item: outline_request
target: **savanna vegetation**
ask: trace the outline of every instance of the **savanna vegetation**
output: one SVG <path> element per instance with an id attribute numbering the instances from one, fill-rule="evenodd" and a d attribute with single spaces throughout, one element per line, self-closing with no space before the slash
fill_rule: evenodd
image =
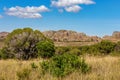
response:
<path id="1" fill-rule="evenodd" d="M 90 45 L 71 47 L 73 46 L 63 47 L 58 47 L 54 46 L 54 42 L 43 35 L 40 31 L 31 29 L 32 28 L 25 28 L 21 29 L 17 29 L 13 31 L 7 36 L 4 47 L 1 48 L 0 53 L 0 80 L 119 80 L 120 78 L 120 68 L 119 70 L 120 64 L 120 56 L 119 58 L 120 52 L 120 42 L 115 43 L 113 42 L 104 40 L 96 44 Z"/>

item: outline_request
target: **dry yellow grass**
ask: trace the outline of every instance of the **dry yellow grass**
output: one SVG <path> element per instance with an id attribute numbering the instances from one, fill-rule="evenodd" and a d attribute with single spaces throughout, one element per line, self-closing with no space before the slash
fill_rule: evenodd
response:
<path id="1" fill-rule="evenodd" d="M 87 63 L 92 66 L 92 68 L 91 72 L 87 74 L 83 74 L 77 73 L 76 72 L 64 78 L 60 79 L 58 80 L 116 80 L 120 80 L 120 57 L 114 57 L 110 56 L 102 57 L 87 57 L 89 56 L 85 57 Z M 0 60 L 0 80 L 18 80 L 18 78 L 16 74 L 19 71 L 23 70 L 25 68 L 29 68 L 29 69 L 31 68 L 30 64 L 34 62 L 34 64 L 35 62 L 38 66 L 40 61 L 38 60 L 23 61 L 11 60 Z M 44 77 L 40 75 L 40 70 L 36 69 L 38 70 L 33 70 L 31 71 L 29 80 L 57 80 L 59 79 L 56 79 L 58 78 L 53 77 L 48 74 L 47 73 Z"/>

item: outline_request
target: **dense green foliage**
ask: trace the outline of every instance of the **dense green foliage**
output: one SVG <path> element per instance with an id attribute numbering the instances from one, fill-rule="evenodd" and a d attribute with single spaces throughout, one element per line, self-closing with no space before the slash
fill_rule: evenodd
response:
<path id="1" fill-rule="evenodd" d="M 9 51 L 8 51 L 6 47 L 5 47 L 1 49 L 0 52 L 0 59 L 5 59 L 12 58 L 12 55 L 8 54 Z"/>
<path id="2" fill-rule="evenodd" d="M 54 76 L 58 77 L 62 77 L 67 75 L 71 73 L 76 71 L 84 73 L 88 72 L 90 69 L 90 67 L 86 64 L 84 60 L 73 54 L 71 54 L 65 53 L 67 54 L 57 55 L 53 57 L 48 61 L 46 61 L 42 62 L 41 66 L 43 70 L 44 74 L 45 72 L 49 73 Z"/>
<path id="3" fill-rule="evenodd" d="M 81 50 L 80 50 L 76 48 L 72 49 L 67 53 L 70 53 L 78 56 L 82 55 L 82 54 Z"/>
<path id="4" fill-rule="evenodd" d="M 116 45 L 116 43 L 104 40 L 96 44 L 88 46 L 84 46 L 78 47 L 81 51 L 83 54 L 87 54 L 96 55 L 106 55 L 111 53 L 115 51 L 114 50 Z"/>
<path id="5" fill-rule="evenodd" d="M 85 54 L 89 55 L 87 54 L 92 55 L 108 55 L 112 53 L 118 53 L 116 54 L 120 53 L 120 42 L 115 43 L 110 41 L 104 40 L 100 42 L 93 45 L 87 45 L 81 46 L 71 47 L 73 46 L 69 47 L 57 47 L 56 50 L 56 54 L 69 53 L 75 54 L 79 56 L 80 55 L 87 55 Z"/>
<path id="6" fill-rule="evenodd" d="M 61 54 L 69 52 L 71 49 L 71 47 L 56 47 L 55 51 L 56 49 L 55 53 L 57 54 Z"/>
<path id="7" fill-rule="evenodd" d="M 54 43 L 53 42 L 49 40 L 44 40 L 46 41 L 42 41 L 36 44 L 38 45 L 35 47 L 37 47 L 38 55 L 43 58 L 49 58 L 53 56 L 54 54 L 55 56 L 55 50 Z"/>
<path id="8" fill-rule="evenodd" d="M 100 53 L 108 54 L 112 52 L 113 51 L 115 47 L 115 43 L 108 41 L 100 41 L 102 42 L 98 43 L 98 49 Z"/>
<path id="9" fill-rule="evenodd" d="M 36 30 L 35 31 L 30 28 L 26 28 L 22 29 L 17 29 L 12 32 L 8 35 L 5 44 L 6 42 L 6 51 L 3 53 L 8 54 L 12 57 L 20 59 L 27 59 L 25 60 L 32 58 L 36 58 L 38 55 L 36 45 L 37 43 L 45 40 L 48 40 L 40 31 Z"/>

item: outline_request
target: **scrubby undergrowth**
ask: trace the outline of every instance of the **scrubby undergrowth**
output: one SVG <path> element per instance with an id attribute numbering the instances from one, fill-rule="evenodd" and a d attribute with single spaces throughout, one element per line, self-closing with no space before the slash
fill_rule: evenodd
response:
<path id="1" fill-rule="evenodd" d="M 32 64 L 34 63 L 35 65 L 39 66 L 42 61 L 42 60 L 37 59 L 35 60 L 24 61 L 10 60 L 0 60 L 0 65 L 3 65 L 1 66 L 0 67 L 0 80 L 18 80 L 17 72 L 18 73 L 23 73 L 25 71 L 29 76 L 29 80 L 119 80 L 120 78 L 120 57 L 114 57 L 110 56 L 102 57 L 93 57 L 87 56 L 85 57 L 84 57 L 86 61 L 86 63 L 90 65 L 92 67 L 90 72 L 86 74 L 82 74 L 77 72 L 75 72 L 61 79 L 59 77 L 59 79 L 49 74 L 41 75 L 41 70 L 40 66 L 39 68 L 32 68 L 31 65 Z M 29 70 L 23 70 L 27 68 Z M 30 69 L 30 73 L 29 75 L 29 71 Z"/>

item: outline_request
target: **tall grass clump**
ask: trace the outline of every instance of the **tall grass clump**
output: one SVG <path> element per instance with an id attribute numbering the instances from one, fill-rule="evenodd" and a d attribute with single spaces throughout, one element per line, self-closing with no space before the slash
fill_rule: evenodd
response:
<path id="1" fill-rule="evenodd" d="M 26 68 L 22 70 L 17 72 L 17 74 L 18 80 L 29 80 L 30 75 L 31 71 L 30 69 Z"/>

